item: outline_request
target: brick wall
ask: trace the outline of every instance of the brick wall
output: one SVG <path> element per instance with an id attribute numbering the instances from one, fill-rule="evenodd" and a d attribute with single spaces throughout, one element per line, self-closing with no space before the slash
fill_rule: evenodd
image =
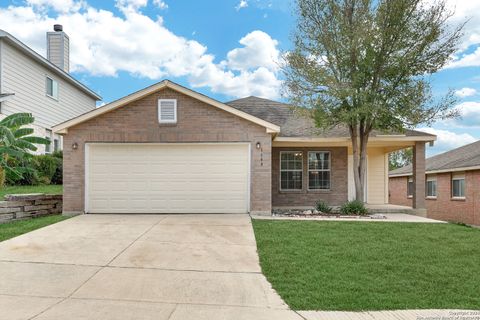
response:
<path id="1" fill-rule="evenodd" d="M 319 147 L 312 148 L 274 147 L 272 151 L 272 203 L 273 207 L 294 206 L 313 206 L 315 202 L 321 199 L 331 205 L 337 206 L 342 204 L 348 200 L 348 164 L 347 147 L 317 148 Z M 280 151 L 301 151 L 303 154 L 303 189 L 300 191 L 280 191 Z M 321 190 L 308 191 L 308 151 L 331 151 L 331 189 L 327 191 Z"/>
<path id="2" fill-rule="evenodd" d="M 465 199 L 460 200 L 451 198 L 451 173 L 446 173 L 436 174 L 437 184 L 437 195 L 436 199 L 432 199 L 426 198 L 427 217 L 434 219 L 459 222 L 476 225 L 480 225 L 480 170 L 470 171 L 465 172 Z M 407 199 L 407 177 L 399 177 L 397 178 L 390 178 L 389 183 L 389 203 L 403 205 L 411 206 L 411 199 Z"/>
<path id="3" fill-rule="evenodd" d="M 258 212 L 271 212 L 271 135 L 267 134 L 265 128 L 175 91 L 167 88 L 152 94 L 129 104 L 68 129 L 68 133 L 64 138 L 64 212 L 84 212 L 84 163 L 85 159 L 84 146 L 86 142 L 160 142 L 164 143 L 187 142 L 251 142 L 251 210 Z M 170 99 L 177 99 L 177 125 L 162 125 L 158 124 L 157 103 L 159 98 Z M 256 142 L 261 142 L 262 151 L 255 149 Z M 70 148 L 74 142 L 78 144 L 77 151 Z"/>
<path id="4" fill-rule="evenodd" d="M 0 201 L 0 223 L 8 222 L 10 221 L 27 219 L 35 217 L 61 213 L 62 211 L 62 195 L 29 194 L 23 194 L 21 195 L 6 195 L 4 201 Z"/>

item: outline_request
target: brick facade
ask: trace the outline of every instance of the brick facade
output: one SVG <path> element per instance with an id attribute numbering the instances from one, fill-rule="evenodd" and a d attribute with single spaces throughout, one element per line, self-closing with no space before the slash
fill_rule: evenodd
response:
<path id="1" fill-rule="evenodd" d="M 480 170 L 470 171 L 465 172 L 465 199 L 460 200 L 451 198 L 451 173 L 444 173 L 436 174 L 437 186 L 437 195 L 436 199 L 426 198 L 427 217 L 447 221 L 452 221 L 475 225 L 480 225 Z M 408 177 L 393 177 L 389 179 L 389 203 L 408 206 L 412 206 L 412 199 L 407 197 L 407 181 Z"/>
<path id="2" fill-rule="evenodd" d="M 251 122 L 168 88 L 166 88 L 141 99 L 70 128 L 64 138 L 64 212 L 84 212 L 85 195 L 84 166 L 85 160 L 84 147 L 87 142 L 141 142 L 145 143 L 212 142 L 249 142 L 251 146 L 251 188 L 250 203 L 251 211 L 265 213 L 271 211 L 271 135 L 267 134 L 265 128 Z M 162 125 L 158 123 L 157 108 L 157 102 L 159 98 L 168 99 L 177 99 L 177 125 Z M 255 148 L 257 142 L 261 142 L 261 151 Z M 75 142 L 78 146 L 77 151 L 71 148 Z"/>
<path id="3" fill-rule="evenodd" d="M 272 151 L 272 207 L 278 207 L 313 206 L 315 202 L 321 199 L 331 205 L 340 205 L 348 200 L 348 156 L 346 147 L 336 147 L 326 148 L 318 147 L 312 148 L 278 147 L 274 147 Z M 303 154 L 303 187 L 301 191 L 280 191 L 280 151 L 301 151 Z M 331 189 L 327 191 L 321 190 L 308 191 L 308 151 L 330 151 L 331 155 Z"/>

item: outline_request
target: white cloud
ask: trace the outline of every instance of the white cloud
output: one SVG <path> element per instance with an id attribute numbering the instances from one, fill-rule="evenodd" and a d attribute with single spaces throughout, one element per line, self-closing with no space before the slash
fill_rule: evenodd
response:
<path id="1" fill-rule="evenodd" d="M 244 8 L 248 7 L 248 3 L 247 0 L 240 0 L 240 1 L 236 7 L 234 8 L 238 11 L 243 8 Z"/>
<path id="2" fill-rule="evenodd" d="M 459 53 L 454 57 L 452 62 L 447 65 L 446 69 L 451 68 L 469 67 L 480 66 L 480 51 L 478 47 L 474 52 L 464 53 L 468 48 L 478 46 L 480 43 L 480 1 L 454 0 L 447 0 L 447 6 L 450 10 L 454 11 L 454 15 L 448 21 L 453 25 L 457 25 L 466 21 L 468 22 L 464 28 L 464 36 L 461 41 Z M 427 0 L 431 2 L 436 0 Z"/>
<path id="3" fill-rule="evenodd" d="M 117 0 L 116 5 L 123 12 L 120 16 L 111 11 L 95 8 L 84 3 L 74 11 L 63 11 L 59 9 L 50 16 L 36 5 L 11 6 L 0 9 L 0 28 L 12 34 L 40 53 L 45 54 L 45 32 L 51 29 L 54 23 L 61 23 L 70 38 L 71 64 L 72 71 L 83 72 L 96 76 L 115 76 L 120 72 L 127 72 L 135 76 L 157 80 L 168 77 L 186 77 L 192 87 L 210 87 L 213 92 L 235 97 L 250 95 L 257 95 L 269 98 L 278 98 L 281 82 L 278 77 L 278 67 L 275 61 L 279 57 L 278 42 L 262 31 L 254 31 L 243 37 L 240 41 L 241 46 L 230 51 L 225 59 L 218 62 L 205 45 L 177 35 L 165 27 L 161 16 L 153 19 L 139 11 L 147 4 L 147 0 Z M 29 0 L 31 1 L 55 3 L 47 0 Z M 75 5 L 81 2 L 71 2 Z"/>
<path id="4" fill-rule="evenodd" d="M 468 101 L 470 102 L 465 102 L 461 103 L 453 108 L 458 111 L 461 117 L 454 119 L 449 119 L 444 121 L 444 124 L 448 126 L 453 126 L 461 128 L 480 128 L 480 102 Z"/>
<path id="5" fill-rule="evenodd" d="M 29 5 L 34 7 L 39 10 L 45 10 L 52 9 L 58 12 L 71 12 L 79 10 L 81 7 L 86 6 L 85 2 L 81 0 L 80 1 L 70 0 L 26 0 L 25 2 Z"/>
<path id="6" fill-rule="evenodd" d="M 473 96 L 477 94 L 477 90 L 473 88 L 470 88 L 466 87 L 455 91 L 455 95 L 462 98 Z"/>
<path id="7" fill-rule="evenodd" d="M 153 0 L 153 4 L 160 9 L 163 10 L 168 8 L 168 5 L 165 1 L 161 0 Z"/>
<path id="8" fill-rule="evenodd" d="M 467 133 L 458 133 L 451 131 L 426 127 L 424 128 L 419 128 L 418 130 L 432 134 L 437 135 L 437 141 L 435 141 L 434 147 L 427 149 L 429 156 L 447 151 L 473 142 L 478 140 L 471 135 Z"/>
<path id="9" fill-rule="evenodd" d="M 458 68 L 465 67 L 475 67 L 480 66 L 480 47 L 479 47 L 472 53 L 466 54 L 462 54 L 455 56 L 451 62 L 444 68 L 446 69 Z"/>
<path id="10" fill-rule="evenodd" d="M 116 0 L 116 6 L 121 9 L 124 10 L 126 10 L 137 11 L 137 10 L 146 6 L 148 2 L 148 0 Z"/>
<path id="11" fill-rule="evenodd" d="M 264 66 L 270 70 L 277 70 L 279 61 L 280 53 L 277 48 L 278 42 L 270 37 L 266 32 L 256 30 L 248 34 L 239 41 L 244 47 L 231 50 L 227 55 L 226 65 L 230 68 L 234 70 L 244 71 L 248 69 L 256 68 Z"/>

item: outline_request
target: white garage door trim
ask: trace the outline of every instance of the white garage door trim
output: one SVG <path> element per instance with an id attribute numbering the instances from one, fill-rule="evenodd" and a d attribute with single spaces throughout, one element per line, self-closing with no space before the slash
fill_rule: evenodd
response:
<path id="1" fill-rule="evenodd" d="M 85 213 L 90 213 L 89 192 L 90 183 L 89 182 L 89 169 L 90 146 L 95 145 L 131 145 L 135 146 L 146 145 L 156 145 L 160 146 L 165 145 L 167 146 L 176 145 L 186 146 L 191 145 L 243 145 L 247 147 L 248 156 L 247 157 L 248 161 L 247 166 L 247 181 L 246 202 L 246 206 L 247 212 L 250 212 L 251 186 L 251 144 L 247 142 L 233 142 L 224 143 L 220 142 L 216 143 L 209 142 L 201 143 L 120 143 L 115 143 L 89 142 L 91 143 L 85 143 L 84 160 L 84 201 Z"/>

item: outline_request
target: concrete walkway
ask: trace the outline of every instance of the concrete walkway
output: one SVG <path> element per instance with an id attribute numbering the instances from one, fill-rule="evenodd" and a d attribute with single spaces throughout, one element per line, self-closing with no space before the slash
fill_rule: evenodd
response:
<path id="1" fill-rule="evenodd" d="M 253 215 L 252 218 L 256 219 L 279 220 L 293 220 L 302 221 L 306 220 L 327 221 L 344 221 L 367 222 L 402 222 L 425 223 L 447 223 L 447 222 L 423 217 L 409 214 L 399 213 L 384 213 L 385 219 L 369 218 L 368 216 L 364 217 L 347 217 L 343 218 L 332 216 L 313 216 L 299 217 L 277 216 L 265 216 Z"/>
<path id="2" fill-rule="evenodd" d="M 152 319 L 161 320 L 270 319 L 287 320 L 302 319 L 297 313 L 290 311 L 261 273 L 250 219 L 249 215 L 82 215 L 0 243 L 0 319 L 76 320 L 83 319 L 122 320 Z"/>
<path id="3" fill-rule="evenodd" d="M 298 313 L 308 320 L 463 320 L 476 320 L 480 319 L 480 311 L 468 310 L 398 310 L 394 311 L 380 311 L 358 312 L 326 311 L 301 311 Z"/>

